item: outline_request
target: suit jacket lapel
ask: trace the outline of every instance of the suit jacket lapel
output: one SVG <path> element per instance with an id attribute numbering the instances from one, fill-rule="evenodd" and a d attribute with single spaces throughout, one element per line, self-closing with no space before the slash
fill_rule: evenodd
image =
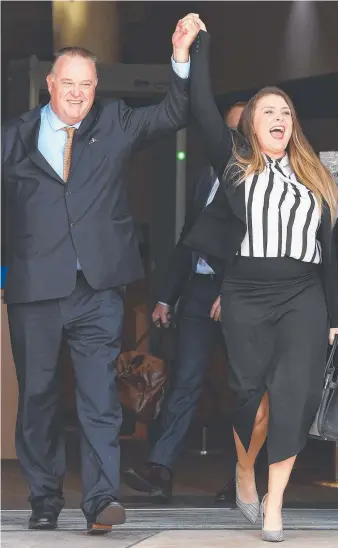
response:
<path id="1" fill-rule="evenodd" d="M 232 210 L 236 216 L 246 224 L 247 220 L 246 219 L 245 194 L 245 184 L 244 182 L 236 186 L 233 183 L 233 176 L 234 174 L 232 170 L 228 170 L 223 179 L 223 183 L 225 188 L 225 193 Z"/>
<path id="2" fill-rule="evenodd" d="M 91 129 L 96 121 L 98 113 L 98 106 L 95 102 L 90 111 L 86 117 L 82 122 L 79 128 L 75 133 L 72 148 L 71 166 L 68 180 L 68 184 L 69 184 L 75 169 L 84 151 L 86 146 L 88 146 L 90 141 L 89 137 Z"/>
<path id="3" fill-rule="evenodd" d="M 39 107 L 31 111 L 22 117 L 25 122 L 19 126 L 19 133 L 23 143 L 27 151 L 28 157 L 42 170 L 59 183 L 64 184 L 64 182 L 50 165 L 38 149 L 38 138 L 41 119 L 41 107 Z"/>
<path id="4" fill-rule="evenodd" d="M 216 180 L 217 176 L 213 169 L 210 167 L 205 171 L 203 171 L 201 178 L 200 178 L 196 194 L 196 213 L 199 214 L 205 208 L 210 193 Z"/>

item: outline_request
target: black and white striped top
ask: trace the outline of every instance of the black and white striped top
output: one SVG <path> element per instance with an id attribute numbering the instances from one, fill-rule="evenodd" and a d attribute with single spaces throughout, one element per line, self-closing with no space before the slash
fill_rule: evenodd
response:
<path id="1" fill-rule="evenodd" d="M 286 155 L 281 159 L 276 161 L 264 156 L 266 163 L 266 167 L 262 173 L 250 176 L 245 182 L 245 192 L 247 223 L 247 232 L 238 255 L 249 257 L 289 257 L 306 262 L 315 263 L 321 263 L 321 248 L 316 236 L 321 216 L 317 201 L 313 193 L 297 180 L 290 166 L 288 156 Z"/>

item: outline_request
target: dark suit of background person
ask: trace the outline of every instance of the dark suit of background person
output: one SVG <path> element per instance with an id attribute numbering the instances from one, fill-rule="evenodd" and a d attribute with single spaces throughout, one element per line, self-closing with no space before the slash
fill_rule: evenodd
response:
<path id="1" fill-rule="evenodd" d="M 149 493 L 155 502 L 170 501 L 172 494 L 172 486 L 173 466 L 178 456 L 197 407 L 203 384 L 206 369 L 210 363 L 212 349 L 220 335 L 219 324 L 210 317 L 212 307 L 219 294 L 222 276 L 216 276 L 210 266 L 206 263 L 194 252 L 182 244 L 182 240 L 192 227 L 195 221 L 218 188 L 219 182 L 213 169 L 208 165 L 202 168 L 192 184 L 187 202 L 187 214 L 180 238 L 169 260 L 158 291 L 158 304 L 153 314 L 153 319 L 167 323 L 170 310 L 179 301 L 177 316 L 177 326 L 178 344 L 173 385 L 158 420 L 150 428 L 150 451 L 147 464 L 137 468 L 125 470 L 124 477 L 126 482 L 131 488 Z M 240 102 L 229 109 L 225 118 L 237 127 L 244 104 Z M 235 484 L 232 482 L 222 490 L 223 500 L 235 500 Z"/>
<path id="2" fill-rule="evenodd" d="M 122 286 L 144 275 L 128 203 L 123 173 L 132 152 L 149 140 L 174 132 L 186 124 L 188 107 L 188 78 L 181 78 L 172 69 L 168 93 L 160 104 L 136 109 L 130 108 L 120 99 L 96 100 L 76 131 L 73 142 L 71 168 L 67 184 L 54 170 L 37 147 L 42 109 L 37 107 L 4 126 L 2 141 L 4 181 L 7 217 L 7 257 L 8 271 L 5 294 L 8 310 L 12 345 L 19 387 L 19 403 L 16 437 L 17 455 L 30 489 L 30 500 L 33 512 L 30 521 L 30 528 L 56 528 L 58 515 L 64 504 L 62 486 L 65 469 L 65 448 L 59 420 L 59 374 L 56 367 L 62 336 L 66 338 L 70 347 L 76 380 L 76 398 L 81 437 L 83 496 L 82 508 L 90 531 L 99 523 L 107 525 L 124 521 L 125 513 L 119 502 L 119 433 L 121 422 L 121 409 L 115 382 L 115 361 L 119 353 L 123 313 Z"/>
<path id="3" fill-rule="evenodd" d="M 211 352 L 220 325 L 210 317 L 211 309 L 219 294 L 221 278 L 217 277 L 204 265 L 205 274 L 196 273 L 199 256 L 181 243 L 182 239 L 190 230 L 195 220 L 203 209 L 217 177 L 211 167 L 205 167 L 199 174 L 192 186 L 191 196 L 188 200 L 186 219 L 180 238 L 168 262 L 167 268 L 159 286 L 158 301 L 170 305 L 164 309 L 169 310 L 169 306 L 174 306 L 179 299 L 177 315 L 177 331 L 178 339 L 174 378 L 170 392 L 159 417 L 150 427 L 150 440 L 151 450 L 146 464 L 134 469 L 129 469 L 124 472 L 125 481 L 131 487 L 139 491 L 148 492 L 156 502 L 169 502 L 172 495 L 172 475 L 173 465 L 181 450 L 183 442 L 194 415 L 202 388 L 205 371 L 210 362 Z"/>

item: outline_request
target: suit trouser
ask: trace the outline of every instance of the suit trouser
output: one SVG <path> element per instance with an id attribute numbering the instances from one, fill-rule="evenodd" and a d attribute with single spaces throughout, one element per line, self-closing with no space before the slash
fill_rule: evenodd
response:
<path id="1" fill-rule="evenodd" d="M 211 351 L 217 340 L 217 336 L 221 341 L 220 324 L 210 318 L 210 310 L 219 293 L 220 285 L 214 278 L 208 275 L 195 275 L 190 278 L 180 299 L 177 317 L 178 345 L 174 379 L 170 394 L 166 400 L 162 411 L 150 430 L 150 439 L 151 449 L 148 460 L 172 469 L 174 462 L 181 450 L 187 432 L 195 412 L 202 389 L 205 372 L 211 360 Z"/>
<path id="2" fill-rule="evenodd" d="M 115 361 L 119 353 L 123 316 L 123 300 L 119 289 L 96 291 L 91 288 L 81 273 L 77 279 L 76 288 L 70 296 L 65 298 L 24 304 L 9 304 L 8 311 L 12 346 L 19 388 L 19 402 L 16 433 L 16 445 L 17 455 L 30 489 L 30 501 L 33 506 L 43 499 L 48 501 L 59 512 L 64 504 L 62 486 L 65 469 L 65 450 L 60 411 L 60 375 L 58 360 L 62 338 L 64 335 L 70 347 L 76 382 L 76 402 L 81 435 L 81 454 L 83 493 L 82 508 L 86 516 L 91 516 L 102 501 L 110 497 L 119 498 L 119 477 L 120 453 L 118 437 L 122 419 L 122 414 L 115 382 Z"/>

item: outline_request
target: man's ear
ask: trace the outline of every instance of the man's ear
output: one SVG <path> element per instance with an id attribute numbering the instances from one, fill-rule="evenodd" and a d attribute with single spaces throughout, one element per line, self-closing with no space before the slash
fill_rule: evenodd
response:
<path id="1" fill-rule="evenodd" d="M 46 78 L 47 85 L 49 93 L 51 92 L 52 82 L 53 84 L 53 78 L 51 74 L 48 74 Z"/>

